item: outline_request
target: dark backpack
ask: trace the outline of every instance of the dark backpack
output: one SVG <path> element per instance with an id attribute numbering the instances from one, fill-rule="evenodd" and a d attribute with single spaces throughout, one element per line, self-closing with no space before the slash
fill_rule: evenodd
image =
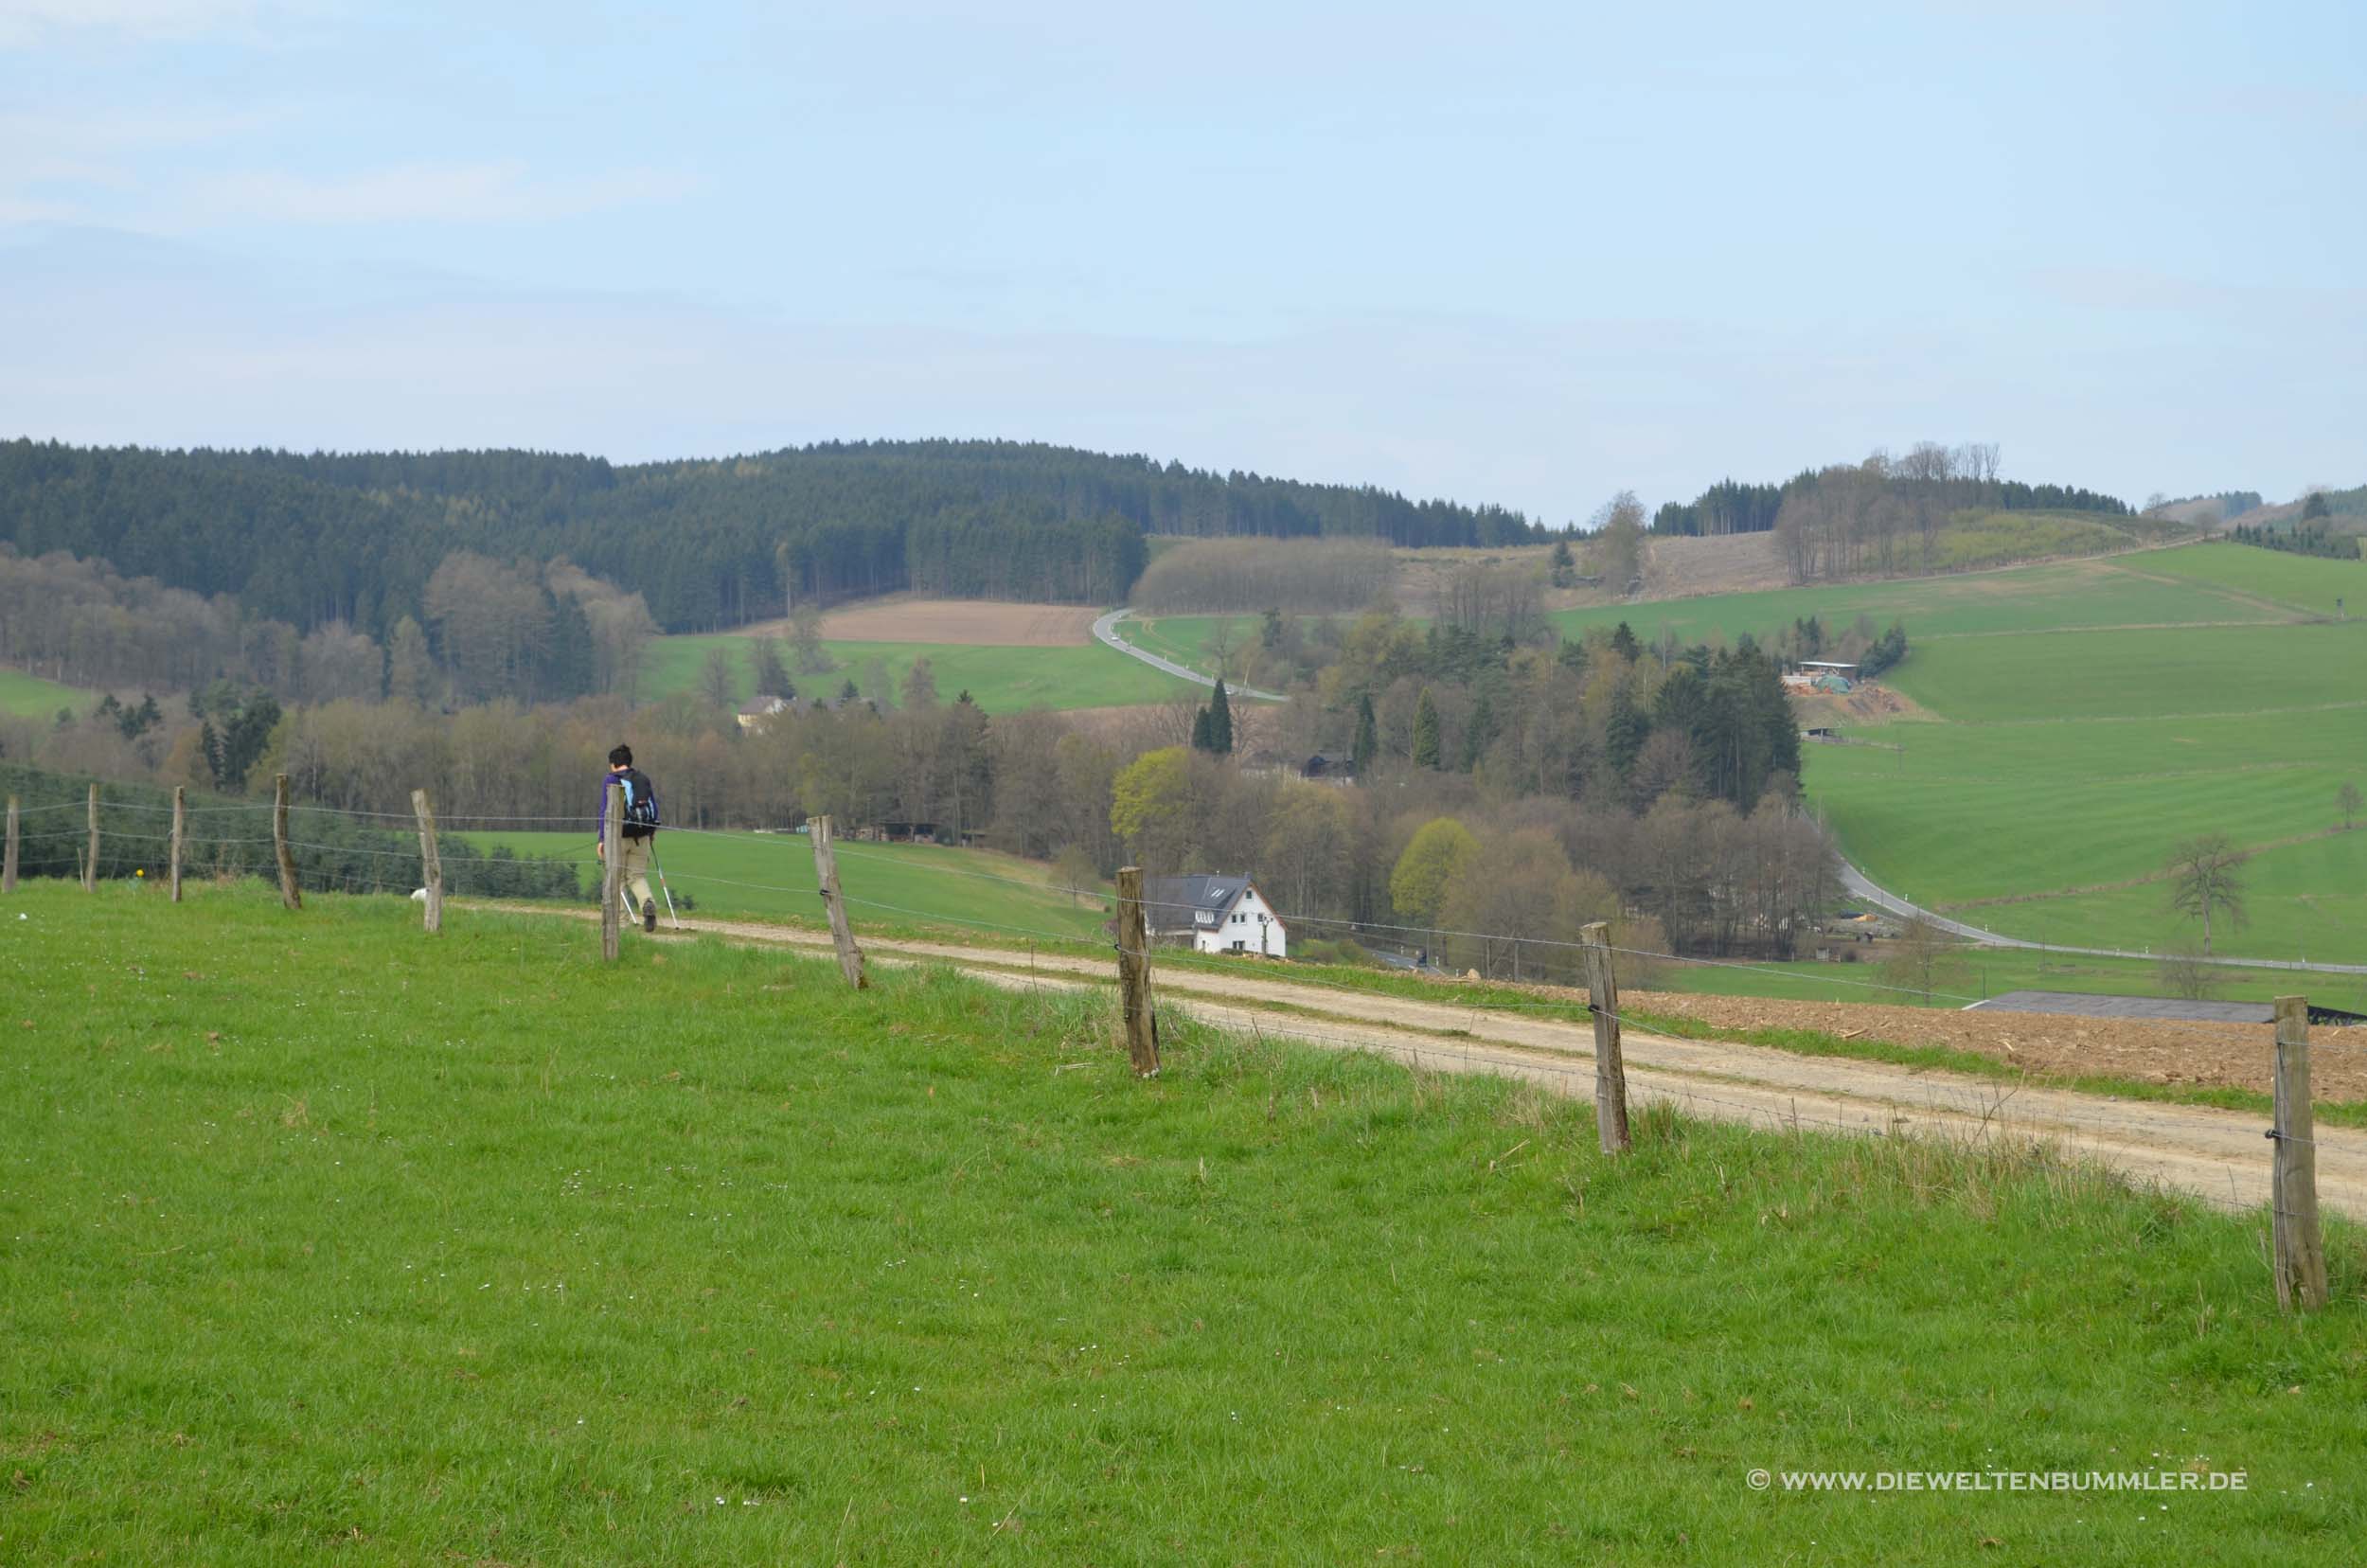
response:
<path id="1" fill-rule="evenodd" d="M 662 825 L 658 802 L 653 788 L 647 776 L 635 768 L 627 768 L 619 776 L 622 782 L 624 800 L 620 828 L 623 838 L 636 840 L 650 838 Z"/>

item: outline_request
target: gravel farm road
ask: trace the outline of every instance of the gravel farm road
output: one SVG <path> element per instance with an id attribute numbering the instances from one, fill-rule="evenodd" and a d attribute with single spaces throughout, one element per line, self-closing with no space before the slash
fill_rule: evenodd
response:
<path id="1" fill-rule="evenodd" d="M 2039 1083 L 2017 1084 L 1873 1060 L 1807 1055 L 1737 1042 L 1679 1039 L 1637 1028 L 1621 1030 L 1631 1105 L 1665 1101 L 1691 1114 L 1774 1129 L 2035 1142 L 2225 1207 L 2248 1210 L 2269 1201 L 2269 1163 L 2260 1112 L 2104 1096 Z M 1592 1029 L 1557 1019 L 1420 1001 L 1290 978 L 1287 967 L 1249 964 L 1238 973 L 1163 967 L 1155 976 L 1159 994 L 1217 1027 L 1290 1038 L 1325 1048 L 1369 1051 L 1426 1071 L 1506 1075 L 1575 1098 L 1593 1095 Z M 875 963 L 948 966 L 1002 988 L 1060 990 L 1114 986 L 1114 967 L 1106 960 L 864 935 L 862 945 Z M 2316 1129 L 2318 1189 L 2323 1207 L 2367 1218 L 2367 1131 L 2321 1123 Z M 828 933 L 756 922 L 700 918 L 683 921 L 685 932 L 829 953 Z M 545 905 L 507 904 L 504 913 L 596 920 L 595 910 L 554 913 Z"/>

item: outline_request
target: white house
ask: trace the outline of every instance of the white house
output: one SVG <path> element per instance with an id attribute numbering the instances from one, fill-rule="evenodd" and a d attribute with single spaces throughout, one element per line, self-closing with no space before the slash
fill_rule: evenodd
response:
<path id="1" fill-rule="evenodd" d="M 775 715 L 789 710 L 792 705 L 790 701 L 776 695 L 760 694 L 739 706 L 736 714 L 737 724 L 743 730 L 755 730 L 761 727 L 766 720 Z"/>
<path id="2" fill-rule="evenodd" d="M 1192 875 L 1180 877 L 1145 879 L 1145 921 L 1152 938 L 1187 941 L 1196 951 L 1212 953 L 1250 953 L 1280 958 L 1287 956 L 1287 931 L 1283 921 L 1247 876 L 1234 875 Z"/>

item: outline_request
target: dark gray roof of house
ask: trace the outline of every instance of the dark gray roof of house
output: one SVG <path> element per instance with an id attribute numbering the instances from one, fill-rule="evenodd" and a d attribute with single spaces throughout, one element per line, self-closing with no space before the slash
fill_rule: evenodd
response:
<path id="1" fill-rule="evenodd" d="M 1144 888 L 1146 922 L 1153 929 L 1192 926 L 1196 910 L 1219 913 L 1230 907 L 1251 880 L 1243 875 L 1198 874 L 1178 877 L 1146 878 Z"/>
<path id="2" fill-rule="evenodd" d="M 2145 996 L 2124 996 L 2015 989 L 1973 1006 L 1978 1009 L 2134 1020 L 2200 1021 L 2243 1024 L 2270 1024 L 2273 1010 L 2269 1004 L 2226 1002 Z"/>

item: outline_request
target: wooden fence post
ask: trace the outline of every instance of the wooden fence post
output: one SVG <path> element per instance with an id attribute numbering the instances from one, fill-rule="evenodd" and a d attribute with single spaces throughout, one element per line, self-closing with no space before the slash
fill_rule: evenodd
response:
<path id="1" fill-rule="evenodd" d="M 845 910 L 832 839 L 832 819 L 826 815 L 810 819 L 810 833 L 821 899 L 825 904 L 834 946 L 843 974 L 850 987 L 866 989 L 868 983 L 863 954 L 854 937 Z"/>
<path id="2" fill-rule="evenodd" d="M 411 796 L 418 824 L 422 860 L 423 882 L 425 891 L 424 928 L 428 934 L 439 934 L 443 888 L 436 820 L 425 790 L 414 789 Z"/>
<path id="3" fill-rule="evenodd" d="M 86 892 L 96 892 L 100 846 L 99 786 L 95 782 L 88 787 L 87 807 L 88 833 L 88 847 L 83 868 L 83 887 Z"/>
<path id="4" fill-rule="evenodd" d="M 1601 1150 L 1608 1154 L 1629 1150 L 1630 1144 L 1618 999 L 1607 922 L 1587 923 L 1580 931 L 1594 1036 L 1598 1135 Z"/>
<path id="5" fill-rule="evenodd" d="M 1130 1056 L 1139 1078 L 1157 1076 L 1160 1068 L 1155 1014 L 1150 992 L 1148 938 L 1143 900 L 1143 876 L 1139 866 L 1121 867 L 1116 874 L 1117 910 L 1117 947 L 1123 1019 Z"/>
<path id="6" fill-rule="evenodd" d="M 601 925 L 603 961 L 615 962 L 620 954 L 621 834 L 623 801 L 620 776 L 612 773 L 604 783 L 604 802 L 602 813 L 602 909 Z"/>
<path id="7" fill-rule="evenodd" d="M 170 901 L 177 903 L 182 900 L 183 866 L 186 844 L 186 786 L 174 786 L 172 797 L 172 817 L 170 829 L 169 876 Z"/>
<path id="8" fill-rule="evenodd" d="M 289 840 L 288 820 L 290 806 L 290 776 L 283 773 L 275 775 L 274 845 L 283 904 L 289 910 L 300 910 L 302 906 L 301 891 L 297 880 L 297 871 Z"/>
<path id="9" fill-rule="evenodd" d="M 20 854 L 19 798 L 12 794 L 8 797 L 6 808 L 5 846 L 0 848 L 0 893 L 14 893 L 17 884 Z"/>
<path id="10" fill-rule="evenodd" d="M 2275 1286 L 2280 1309 L 2312 1310 L 2325 1306 L 2327 1288 L 2316 1187 L 2307 1005 L 2304 996 L 2278 997 L 2274 1004 L 2275 1038 L 2272 1199 Z"/>

